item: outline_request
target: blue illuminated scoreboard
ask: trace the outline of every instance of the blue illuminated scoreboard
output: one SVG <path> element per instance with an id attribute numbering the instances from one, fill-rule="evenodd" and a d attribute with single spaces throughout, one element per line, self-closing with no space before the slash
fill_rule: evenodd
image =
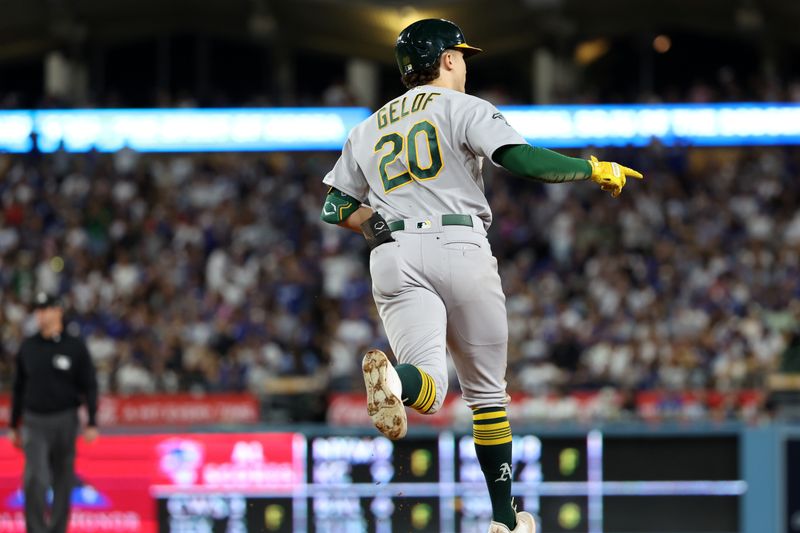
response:
<path id="1" fill-rule="evenodd" d="M 0 152 L 28 152 L 32 146 L 32 133 L 36 136 L 39 150 L 52 153 L 60 147 L 69 152 L 84 152 L 94 149 L 103 152 L 112 152 L 127 147 L 141 152 L 296 151 L 340 150 L 352 128 L 371 114 L 367 108 L 237 108 L 233 109 L 141 109 L 0 111 Z M 500 108 L 508 122 L 532 144 L 552 148 L 622 146 L 644 146 L 656 139 L 665 144 L 680 143 L 705 146 L 746 145 L 800 145 L 800 104 L 761 104 L 739 103 L 730 104 L 692 105 L 505 106 Z"/>
<path id="2" fill-rule="evenodd" d="M 56 110 L 0 112 L 0 151 L 28 152 L 32 144 L 31 134 L 36 133 L 39 149 L 43 152 L 54 152 L 61 146 L 68 152 L 84 152 L 94 149 L 103 152 L 112 152 L 127 147 L 140 152 L 280 151 L 303 150 L 313 151 L 341 149 L 351 129 L 370 114 L 366 108 L 274 108 L 270 109 L 169 109 Z"/>
<path id="3" fill-rule="evenodd" d="M 793 122 L 800 119 L 800 105 L 788 104 L 724 104 L 702 105 L 683 104 L 679 105 L 623 105 L 526 107 L 518 106 L 501 108 L 509 123 L 534 145 L 557 148 L 593 146 L 645 146 L 655 139 L 670 146 L 677 143 L 707 146 L 749 145 L 787 145 L 800 143 L 800 125 Z"/>

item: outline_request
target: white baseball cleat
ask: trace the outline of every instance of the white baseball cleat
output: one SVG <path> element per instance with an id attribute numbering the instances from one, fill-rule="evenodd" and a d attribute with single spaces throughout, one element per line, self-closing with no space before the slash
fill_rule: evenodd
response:
<path id="1" fill-rule="evenodd" d="M 527 512 L 516 512 L 517 526 L 511 531 L 506 525 L 493 521 L 491 522 L 488 533 L 536 533 L 536 524 L 532 515 Z"/>
<path id="2" fill-rule="evenodd" d="M 369 350 L 362 360 L 362 368 L 367 394 L 367 408 L 376 428 L 389 439 L 396 440 L 403 438 L 407 431 L 407 418 L 404 406 L 401 399 L 402 387 L 399 376 L 384 353 L 379 350 Z"/>

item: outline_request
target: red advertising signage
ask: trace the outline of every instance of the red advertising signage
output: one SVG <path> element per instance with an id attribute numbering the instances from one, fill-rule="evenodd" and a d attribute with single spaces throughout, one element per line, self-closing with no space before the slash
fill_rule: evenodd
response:
<path id="1" fill-rule="evenodd" d="M 633 399 L 633 407 L 637 416 L 645 420 L 654 421 L 665 419 L 712 419 L 730 412 L 743 419 L 750 419 L 755 415 L 763 402 L 764 394 L 759 391 L 746 390 L 729 393 L 711 391 L 691 392 L 644 391 L 636 393 Z M 577 391 L 570 394 L 533 396 L 522 394 L 512 395 L 508 411 L 512 424 L 539 421 L 583 421 L 613 419 L 619 416 L 624 399 L 617 390 L 603 391 Z M 366 408 L 364 394 L 335 394 L 330 397 L 327 416 L 328 423 L 335 426 L 372 427 L 372 423 Z M 432 416 L 421 415 L 410 409 L 406 411 L 411 425 L 424 425 L 441 427 L 464 426 L 471 424 L 472 416 L 470 410 L 458 395 L 448 394 L 439 412 Z"/>
<path id="2" fill-rule="evenodd" d="M 165 395 L 103 396 L 99 399 L 98 414 L 98 422 L 101 427 L 118 426 L 149 426 L 242 423 L 254 423 L 259 421 L 259 406 L 257 397 L 249 394 L 221 394 L 197 396 L 187 394 Z M 8 425 L 10 418 L 10 398 L 3 395 L 0 399 L 0 425 Z"/>
<path id="3" fill-rule="evenodd" d="M 123 533 L 127 532 L 154 533 L 158 532 L 156 492 L 215 492 L 259 490 L 290 494 L 293 489 L 304 482 L 304 436 L 290 433 L 269 433 L 265 434 L 190 434 L 127 436 L 102 436 L 91 445 L 79 440 L 76 464 L 76 484 L 73 490 L 70 533 Z M 0 444 L 0 533 L 24 533 L 24 495 L 22 490 L 23 454 L 4 439 Z"/>

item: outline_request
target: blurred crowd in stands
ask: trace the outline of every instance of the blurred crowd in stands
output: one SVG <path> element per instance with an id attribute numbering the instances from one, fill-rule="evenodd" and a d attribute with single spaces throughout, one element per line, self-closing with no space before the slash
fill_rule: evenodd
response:
<path id="1" fill-rule="evenodd" d="M 99 371 L 101 392 L 121 393 L 249 391 L 265 395 L 281 377 L 302 377 L 320 392 L 361 390 L 360 357 L 369 346 L 389 350 L 372 300 L 365 244 L 359 235 L 319 222 L 320 207 L 326 191 L 320 180 L 336 161 L 334 153 L 262 154 L 144 155 L 127 150 L 112 154 L 0 155 L 0 390 L 8 390 L 12 363 L 21 339 L 35 328 L 29 304 L 37 289 L 64 295 L 68 327 L 84 335 Z M 588 182 L 545 186 L 515 178 L 487 164 L 487 191 L 495 215 L 490 236 L 507 296 L 510 325 L 509 391 L 536 395 L 578 390 L 739 390 L 763 386 L 765 376 L 780 366 L 782 354 L 793 352 L 800 315 L 800 150 L 793 148 L 692 149 L 654 144 L 645 149 L 594 152 L 643 171 L 647 180 L 629 183 L 620 199 L 613 199 Z"/>
<path id="2" fill-rule="evenodd" d="M 765 77 L 756 77 L 750 80 L 739 80 L 731 68 L 723 67 L 707 79 L 697 79 L 683 85 L 669 85 L 650 92 L 626 87 L 627 92 L 621 93 L 618 87 L 602 88 L 593 83 L 584 88 L 557 87 L 552 97 L 551 104 L 590 104 L 635 103 L 651 104 L 735 102 L 800 102 L 800 78 L 768 81 Z M 320 92 L 300 91 L 286 102 L 268 93 L 256 93 L 247 98 L 233 98 L 220 91 L 202 98 L 185 91 L 176 92 L 154 91 L 152 97 L 134 102 L 127 101 L 119 92 L 111 91 L 101 97 L 80 101 L 74 101 L 64 97 L 46 96 L 38 100 L 19 92 L 0 92 L 0 110 L 27 108 L 49 109 L 72 108 L 120 108 L 145 105 L 157 108 L 238 107 L 307 106 L 339 107 L 368 105 L 354 94 L 343 80 L 336 79 Z M 530 96 L 518 87 L 512 91 L 509 85 L 490 81 L 490 76 L 469 81 L 469 92 L 498 105 L 528 105 L 532 103 Z M 398 79 L 381 88 L 384 100 L 392 98 L 404 90 Z"/>

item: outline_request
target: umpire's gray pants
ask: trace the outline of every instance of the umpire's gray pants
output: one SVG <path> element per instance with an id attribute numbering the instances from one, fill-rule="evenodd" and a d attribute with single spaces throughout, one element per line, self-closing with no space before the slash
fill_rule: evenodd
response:
<path id="1" fill-rule="evenodd" d="M 26 460 L 24 474 L 25 509 L 26 533 L 65 533 L 68 525 L 71 493 L 74 483 L 75 443 L 79 427 L 79 419 L 75 409 L 51 414 L 37 414 L 24 412 L 22 432 L 23 446 Z M 49 486 L 53 487 L 53 499 L 49 523 L 46 519 L 47 504 L 46 499 Z"/>

